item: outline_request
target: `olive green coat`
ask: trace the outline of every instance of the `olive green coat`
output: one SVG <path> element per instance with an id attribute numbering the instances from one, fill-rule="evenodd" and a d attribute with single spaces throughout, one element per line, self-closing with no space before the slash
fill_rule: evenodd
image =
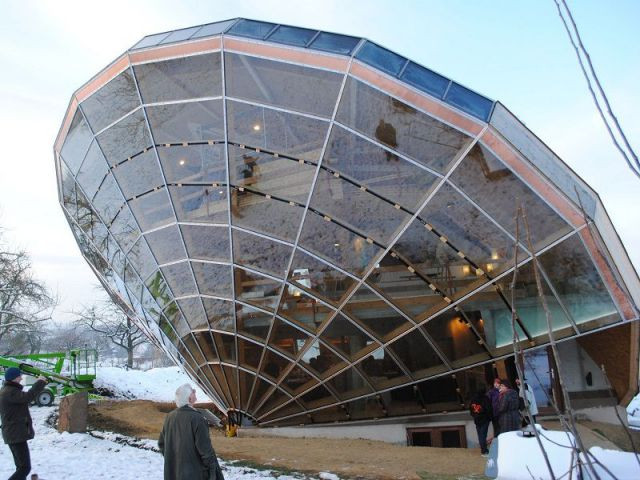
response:
<path id="1" fill-rule="evenodd" d="M 188 405 L 176 409 L 167 415 L 158 442 L 158 446 L 164 457 L 164 480 L 224 480 L 209 435 L 209 427 L 203 415 Z"/>

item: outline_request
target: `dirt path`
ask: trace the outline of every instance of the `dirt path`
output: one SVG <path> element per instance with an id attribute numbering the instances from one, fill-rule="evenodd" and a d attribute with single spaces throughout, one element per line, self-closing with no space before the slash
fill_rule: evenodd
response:
<path id="1" fill-rule="evenodd" d="M 238 438 L 226 438 L 220 430 L 212 429 L 212 441 L 217 453 L 226 460 L 236 460 L 253 462 L 260 465 L 271 466 L 287 470 L 316 472 L 329 471 L 348 478 L 387 479 L 455 478 L 461 476 L 480 476 L 484 469 L 485 460 L 476 449 L 441 449 L 437 448 L 396 446 L 382 442 L 365 440 L 304 438 L 300 439 L 273 437 L 252 437 L 249 430 L 241 430 Z M 89 421 L 92 428 L 115 431 L 128 435 L 154 439 L 158 438 L 166 412 L 173 410 L 173 404 L 164 404 L 137 400 L 135 401 L 102 403 L 90 406 Z"/>

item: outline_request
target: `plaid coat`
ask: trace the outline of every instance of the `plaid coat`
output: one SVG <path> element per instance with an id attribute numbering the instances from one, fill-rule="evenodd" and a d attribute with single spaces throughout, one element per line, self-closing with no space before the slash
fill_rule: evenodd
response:
<path id="1" fill-rule="evenodd" d="M 500 429 L 500 433 L 519 430 L 521 421 L 520 420 L 518 394 L 515 390 L 509 389 L 500 394 L 498 414 L 498 417 Z"/>

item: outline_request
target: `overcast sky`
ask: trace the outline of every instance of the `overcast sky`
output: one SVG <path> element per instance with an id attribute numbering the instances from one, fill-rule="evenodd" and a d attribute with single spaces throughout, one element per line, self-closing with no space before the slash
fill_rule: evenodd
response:
<path id="1" fill-rule="evenodd" d="M 190 1 L 16 1 L 0 0 L 0 146 L 0 225 L 11 243 L 27 250 L 32 256 L 35 274 L 62 298 L 56 319 L 68 319 L 69 312 L 94 301 L 99 295 L 94 277 L 81 256 L 58 204 L 52 146 L 69 100 L 75 90 L 144 35 L 235 17 L 254 18 L 366 37 L 505 104 L 599 193 L 637 269 L 640 265 L 640 182 L 631 174 L 609 140 L 591 100 L 553 0 L 505 1 L 402 0 Z M 640 152 L 640 1 L 569 1 L 585 42 L 613 106 L 636 150 Z"/>

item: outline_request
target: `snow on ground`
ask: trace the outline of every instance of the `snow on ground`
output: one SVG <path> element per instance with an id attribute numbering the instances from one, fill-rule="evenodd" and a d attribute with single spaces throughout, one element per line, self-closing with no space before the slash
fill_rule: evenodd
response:
<path id="1" fill-rule="evenodd" d="M 637 394 L 632 400 L 626 408 L 627 412 L 627 416 L 628 422 L 630 427 L 634 429 L 640 430 L 640 394 Z"/>
<path id="2" fill-rule="evenodd" d="M 58 433 L 54 428 L 47 424 L 47 418 L 56 412 L 57 407 L 31 407 L 37 437 L 29 442 L 33 467 L 31 473 L 36 473 L 44 480 L 75 480 L 100 479 L 125 480 L 163 480 L 163 457 L 156 450 L 155 442 L 150 440 L 135 441 L 142 449 L 115 442 L 116 438 L 127 438 L 114 434 L 95 432 L 96 436 L 104 437 L 104 439 L 85 434 Z M 272 479 L 285 480 L 321 478 L 338 480 L 337 476 L 323 472 L 317 477 L 310 477 L 300 474 L 281 475 L 269 470 L 260 470 L 234 465 L 230 462 L 220 461 L 226 480 L 263 480 Z M 13 461 L 8 446 L 0 444 L 0 478 L 8 478 L 13 472 Z"/>
<path id="3" fill-rule="evenodd" d="M 173 402 L 176 389 L 184 383 L 188 383 L 195 387 L 198 401 L 209 402 L 208 396 L 177 367 L 156 368 L 145 371 L 112 367 L 97 367 L 97 379 L 94 382 L 95 387 L 105 389 L 112 393 L 116 398 L 138 399 L 162 402 Z"/>
<path id="4" fill-rule="evenodd" d="M 500 435 L 492 443 L 485 473 L 488 477 L 500 480 L 517 480 L 546 479 L 551 478 L 541 450 L 535 437 L 523 437 L 521 432 L 507 432 Z M 573 461 L 572 454 L 572 446 L 575 442 L 573 435 L 567 432 L 545 430 L 537 425 L 543 447 L 546 452 L 553 471 L 556 478 L 567 478 Z M 636 480 L 640 478 L 640 466 L 633 453 L 609 450 L 598 447 L 592 447 L 589 451 L 594 456 L 614 475 L 613 477 L 600 467 L 596 468 L 601 480 Z M 577 478 L 577 472 L 574 464 L 573 478 Z M 584 478 L 590 478 L 586 474 Z"/>

